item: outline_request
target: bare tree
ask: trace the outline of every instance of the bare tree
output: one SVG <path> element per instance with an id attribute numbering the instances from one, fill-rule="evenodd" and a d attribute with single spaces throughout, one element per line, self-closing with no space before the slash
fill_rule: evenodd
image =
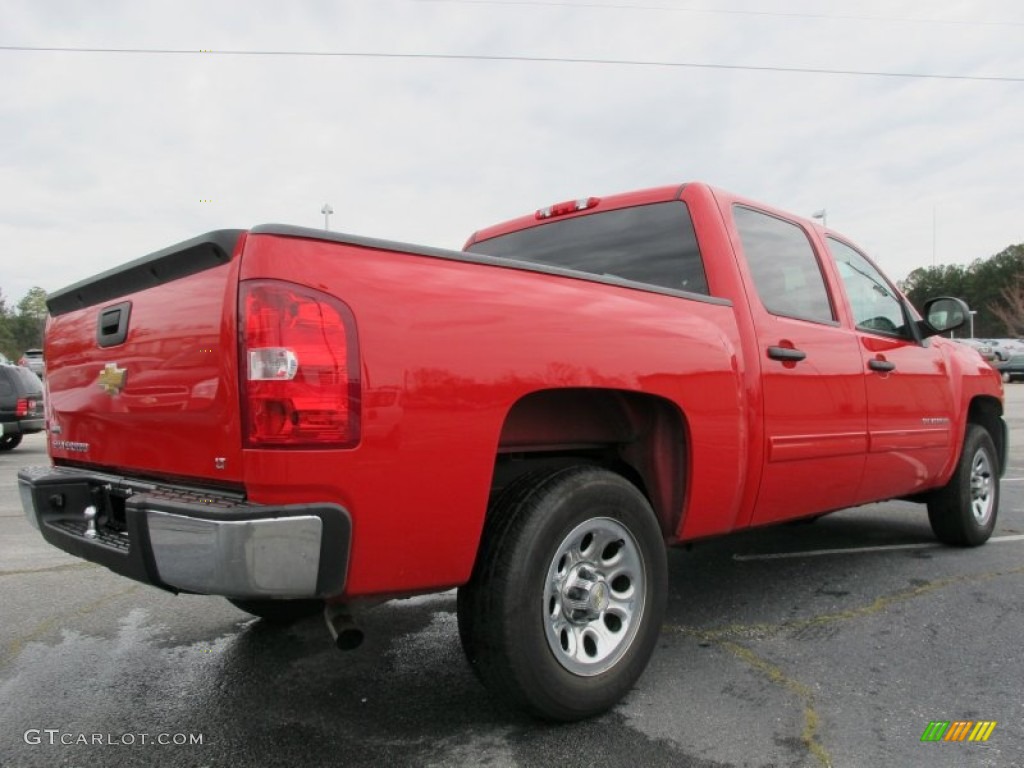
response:
<path id="1" fill-rule="evenodd" d="M 1009 335 L 1016 337 L 1024 336 L 1024 278 L 1019 277 L 1000 290 L 1000 298 L 988 306 L 989 311 L 1005 325 Z"/>

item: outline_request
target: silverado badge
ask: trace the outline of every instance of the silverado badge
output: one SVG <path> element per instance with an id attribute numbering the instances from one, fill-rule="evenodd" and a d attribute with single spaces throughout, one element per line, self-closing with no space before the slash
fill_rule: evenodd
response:
<path id="1" fill-rule="evenodd" d="M 119 394 L 125 385 L 126 377 L 126 370 L 118 367 L 116 363 L 107 363 L 98 376 L 97 383 L 108 395 L 114 396 Z"/>

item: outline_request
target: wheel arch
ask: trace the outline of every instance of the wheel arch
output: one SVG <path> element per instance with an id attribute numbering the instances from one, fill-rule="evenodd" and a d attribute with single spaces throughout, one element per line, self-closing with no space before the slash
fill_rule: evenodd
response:
<path id="1" fill-rule="evenodd" d="M 675 538 L 680 527 L 689 473 L 689 431 L 685 415 L 674 402 L 656 395 L 619 389 L 571 387 L 535 391 L 522 397 L 511 406 L 502 425 L 491 492 L 492 496 L 525 472 L 545 466 L 591 463 L 618 472 L 639 488 L 651 504 L 665 539 Z"/>
<path id="2" fill-rule="evenodd" d="M 971 400 L 968 411 L 967 424 L 973 423 L 983 427 L 989 432 L 995 445 L 1001 474 L 1005 473 L 1008 444 L 1007 429 L 1003 418 L 1003 407 L 999 399 L 989 396 L 977 396 Z"/>

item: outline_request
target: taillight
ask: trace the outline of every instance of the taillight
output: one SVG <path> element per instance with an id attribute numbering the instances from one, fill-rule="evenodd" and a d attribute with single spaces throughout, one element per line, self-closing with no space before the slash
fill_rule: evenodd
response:
<path id="1" fill-rule="evenodd" d="M 19 418 L 27 416 L 30 410 L 30 401 L 26 398 L 19 398 L 16 403 L 15 415 Z"/>
<path id="2" fill-rule="evenodd" d="M 315 290 L 282 281 L 254 280 L 241 282 L 239 299 L 240 341 L 239 359 L 245 445 L 249 447 L 323 448 L 355 446 L 360 437 L 359 362 L 355 321 L 350 309 L 337 298 Z"/>

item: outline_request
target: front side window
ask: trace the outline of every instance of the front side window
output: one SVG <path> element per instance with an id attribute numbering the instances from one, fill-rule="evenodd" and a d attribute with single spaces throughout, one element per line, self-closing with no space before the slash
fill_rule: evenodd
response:
<path id="1" fill-rule="evenodd" d="M 765 213 L 741 206 L 734 206 L 733 213 L 745 256 L 757 291 L 766 310 L 772 314 L 817 322 L 832 323 L 835 318 L 819 263 L 809 240 L 803 230 L 793 223 Z"/>
<path id="2" fill-rule="evenodd" d="M 908 336 L 908 327 L 903 305 L 895 290 L 881 273 L 863 255 L 844 243 L 829 236 L 828 243 L 834 257 L 853 311 L 855 325 L 860 330 L 888 335 Z"/>
<path id="3" fill-rule="evenodd" d="M 475 243 L 466 250 L 472 252 L 633 281 L 691 293 L 708 294 L 708 286 L 694 228 L 686 204 L 676 201 L 630 207 L 550 222 Z"/>

